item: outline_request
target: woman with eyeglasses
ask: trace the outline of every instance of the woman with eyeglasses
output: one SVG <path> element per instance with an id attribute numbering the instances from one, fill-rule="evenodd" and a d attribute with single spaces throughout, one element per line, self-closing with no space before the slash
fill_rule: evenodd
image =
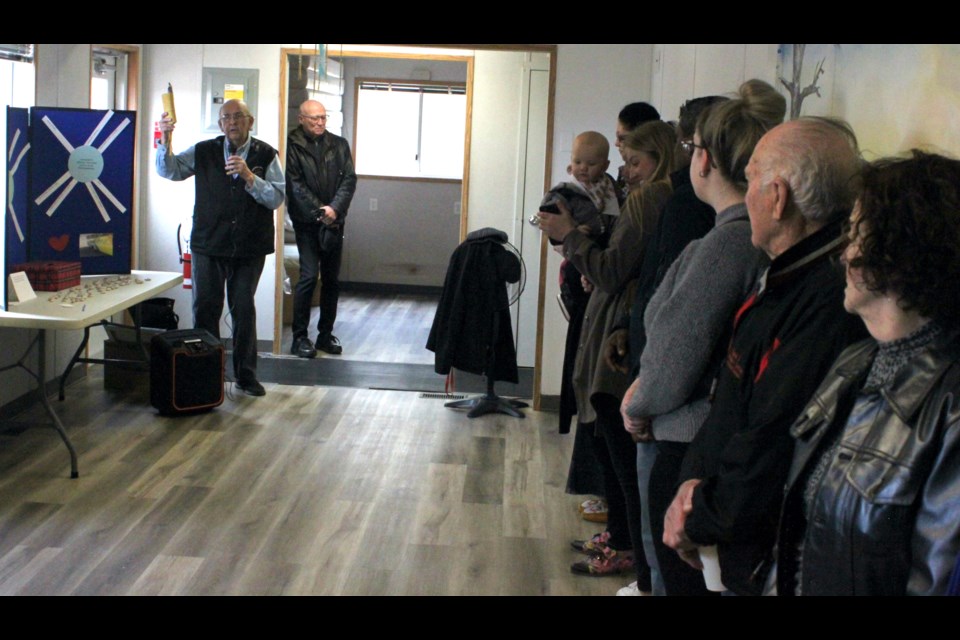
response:
<path id="1" fill-rule="evenodd" d="M 779 527 L 777 581 L 780 595 L 946 595 L 960 552 L 960 161 L 916 151 L 908 159 L 883 159 L 863 169 L 860 195 L 851 217 L 848 247 L 844 255 L 846 282 L 844 305 L 848 312 L 860 316 L 872 337 L 844 351 L 790 432 L 797 440 Z"/>
<path id="2" fill-rule="evenodd" d="M 622 402 L 625 427 L 640 441 L 656 441 L 657 451 L 650 474 L 648 495 L 641 497 L 649 502 L 651 529 L 658 564 L 668 594 L 704 594 L 703 575 L 681 561 L 675 552 L 662 544 L 663 519 L 672 499 L 685 451 L 710 411 L 710 386 L 722 358 L 736 308 L 750 294 L 765 260 L 751 242 L 751 227 L 745 204 L 747 185 L 745 169 L 756 144 L 766 132 L 784 120 L 786 100 L 767 83 L 753 79 L 740 87 L 737 99 L 717 104 L 701 115 L 692 140 L 686 144 L 691 156 L 690 175 L 697 197 L 716 211 L 716 225 L 706 236 L 689 244 L 670 268 L 646 309 L 644 323 L 647 340 L 640 359 L 639 374 Z"/>

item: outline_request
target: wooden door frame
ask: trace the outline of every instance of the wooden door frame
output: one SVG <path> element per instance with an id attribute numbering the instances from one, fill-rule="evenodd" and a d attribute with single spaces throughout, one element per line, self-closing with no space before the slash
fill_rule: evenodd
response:
<path id="1" fill-rule="evenodd" d="M 355 44 L 351 45 L 330 45 L 337 48 L 336 57 L 434 60 L 463 62 L 467 63 L 467 123 L 464 154 L 464 174 L 462 184 L 460 233 L 461 242 L 465 239 L 469 216 L 468 203 L 474 80 L 474 56 L 387 51 L 383 52 L 354 49 L 349 47 L 378 46 Z M 430 48 L 514 52 L 546 53 L 550 56 L 545 165 L 543 191 L 548 190 L 551 184 L 555 111 L 557 44 L 403 44 L 388 46 L 416 49 Z M 541 238 L 537 323 L 533 391 L 533 409 L 540 410 L 542 397 L 543 335 L 544 331 L 546 274 L 548 252 L 547 239 Z M 283 244 L 285 207 L 280 210 L 276 239 L 276 270 L 274 313 L 274 354 L 282 354 L 283 314 Z M 281 48 L 280 64 L 279 129 L 279 148 L 281 157 L 285 157 L 286 150 L 288 59 L 289 55 L 317 55 L 314 49 Z"/>
<path id="2" fill-rule="evenodd" d="M 91 85 L 94 61 L 93 48 L 108 48 L 127 54 L 127 86 L 126 91 L 127 105 L 126 110 L 139 113 L 141 89 L 141 72 L 140 68 L 141 50 L 140 46 L 126 44 L 90 44 L 89 51 Z M 134 137 L 135 141 L 134 158 L 134 184 L 130 215 L 132 224 L 131 229 L 132 240 L 131 253 L 131 269 L 138 269 L 140 265 L 140 228 L 139 211 L 140 183 L 140 154 L 142 146 L 142 123 L 138 122 Z"/>

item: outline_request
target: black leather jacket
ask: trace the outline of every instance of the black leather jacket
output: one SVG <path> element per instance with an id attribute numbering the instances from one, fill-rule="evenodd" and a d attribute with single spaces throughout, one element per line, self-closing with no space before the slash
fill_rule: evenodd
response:
<path id="1" fill-rule="evenodd" d="M 327 131 L 317 140 L 312 140 L 298 127 L 288 137 L 286 166 L 285 171 L 287 183 L 287 210 L 295 226 L 317 225 L 322 206 L 331 206 L 337 213 L 339 226 L 341 226 L 347 215 L 357 184 L 357 179 L 348 141 Z"/>
<path id="2" fill-rule="evenodd" d="M 779 527 L 778 556 L 778 593 L 786 595 L 796 593 L 799 542 L 803 546 L 802 589 L 803 595 L 872 595 L 945 594 L 960 548 L 960 331 L 943 331 L 930 347 L 901 370 L 890 385 L 879 393 L 868 394 L 859 392 L 876 353 L 876 345 L 871 339 L 848 348 L 841 356 L 791 431 L 797 442 Z M 809 521 L 805 518 L 803 496 L 809 469 L 814 466 L 841 426 L 839 449 L 828 467 L 814 499 Z"/>

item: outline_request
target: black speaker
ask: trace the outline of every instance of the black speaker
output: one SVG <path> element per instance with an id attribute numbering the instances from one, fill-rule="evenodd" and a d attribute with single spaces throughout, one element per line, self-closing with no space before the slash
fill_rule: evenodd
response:
<path id="1" fill-rule="evenodd" d="M 156 336 L 151 340 L 151 403 L 161 414 L 174 416 L 206 411 L 221 405 L 224 399 L 224 380 L 225 350 L 218 340 L 205 330 L 191 329 L 165 332 Z"/>

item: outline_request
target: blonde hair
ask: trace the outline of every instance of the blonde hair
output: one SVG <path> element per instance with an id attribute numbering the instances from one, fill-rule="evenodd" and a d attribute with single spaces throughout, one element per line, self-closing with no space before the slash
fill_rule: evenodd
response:
<path id="1" fill-rule="evenodd" d="M 743 194 L 747 189 L 745 170 L 757 143 L 772 128 L 782 123 L 786 113 L 786 99 L 765 81 L 753 79 L 741 84 L 737 98 L 714 106 L 700 116 L 696 130 L 701 139 L 701 144 L 710 155 L 711 163 L 730 183 Z"/>
<path id="2" fill-rule="evenodd" d="M 574 141 L 574 151 L 579 146 L 588 148 L 595 152 L 605 160 L 608 158 L 610 149 L 609 140 L 602 134 L 595 131 L 589 131 L 579 134 Z"/>
<path id="3" fill-rule="evenodd" d="M 677 137 L 674 127 L 661 121 L 652 121 L 643 124 L 629 134 L 624 143 L 624 148 L 649 154 L 657 164 L 652 176 L 638 189 L 632 192 L 623 207 L 621 215 L 629 216 L 638 227 L 642 229 L 645 236 L 653 232 L 661 209 L 672 190 L 670 176 L 677 168 L 678 161 L 677 148 Z"/>
<path id="4" fill-rule="evenodd" d="M 678 158 L 676 153 L 677 137 L 674 127 L 661 121 L 651 121 L 640 125 L 628 135 L 623 144 L 625 148 L 646 153 L 652 157 L 657 164 L 654 174 L 646 182 L 654 182 L 669 179 L 670 174 L 677 169 Z"/>

